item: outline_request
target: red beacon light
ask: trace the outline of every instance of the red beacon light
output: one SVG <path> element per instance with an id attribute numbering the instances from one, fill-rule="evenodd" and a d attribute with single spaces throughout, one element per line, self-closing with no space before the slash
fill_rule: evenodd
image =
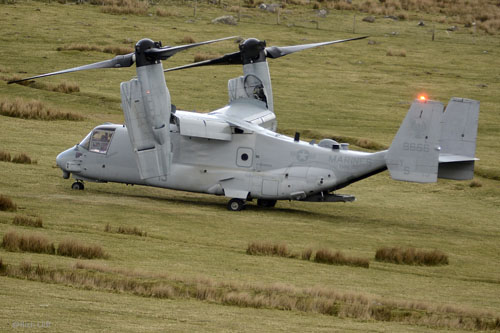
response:
<path id="1" fill-rule="evenodd" d="M 421 95 L 418 97 L 419 101 L 424 102 L 428 99 L 427 98 L 425 95 Z"/>

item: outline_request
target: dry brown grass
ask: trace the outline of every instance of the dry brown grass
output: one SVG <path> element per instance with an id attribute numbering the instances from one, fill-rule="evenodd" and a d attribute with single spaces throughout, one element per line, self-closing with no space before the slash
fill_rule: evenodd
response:
<path id="1" fill-rule="evenodd" d="M 136 227 L 132 227 L 120 226 L 116 229 L 116 233 L 141 236 L 141 237 L 145 237 L 147 236 L 147 232 L 143 231 Z M 105 233 L 106 232 L 114 232 L 110 224 L 108 223 L 107 223 L 104 228 Z"/>
<path id="2" fill-rule="evenodd" d="M 482 183 L 478 180 L 475 179 L 473 180 L 469 183 L 469 187 L 473 188 L 477 188 L 482 187 Z"/>
<path id="3" fill-rule="evenodd" d="M 327 249 L 321 249 L 316 252 L 314 259 L 315 262 L 320 263 L 335 265 L 345 265 L 349 266 L 369 268 L 369 260 L 364 258 L 350 257 L 345 256 L 342 252 L 339 251 L 333 252 Z"/>
<path id="4" fill-rule="evenodd" d="M 53 84 L 45 82 L 39 81 L 27 80 L 29 81 L 24 81 L 16 83 L 17 84 L 30 87 L 31 88 L 64 93 L 70 93 L 79 92 L 80 88 L 78 84 L 73 82 L 64 81 L 58 84 Z M 19 75 L 14 75 L 12 76 L 1 76 L 1 79 L 5 81 L 14 81 L 24 79 Z"/>
<path id="5" fill-rule="evenodd" d="M 18 74 L 13 74 L 15 75 L 0 75 L 0 78 L 1 80 L 9 82 L 10 81 L 14 81 L 23 79 L 23 77 Z M 28 86 L 30 83 L 30 81 L 25 81 L 16 83 L 17 84 L 25 86 Z"/>
<path id="6" fill-rule="evenodd" d="M 387 149 L 387 147 L 372 140 L 364 138 L 358 138 L 360 139 L 355 139 L 353 140 L 355 145 L 356 145 L 359 147 L 371 150 L 382 150 Z"/>
<path id="7" fill-rule="evenodd" d="M 264 255 L 271 256 L 290 257 L 291 254 L 286 244 L 274 244 L 266 242 L 250 242 L 247 248 L 246 253 L 250 255 Z"/>
<path id="8" fill-rule="evenodd" d="M 301 254 L 301 259 L 304 260 L 310 260 L 312 256 L 313 252 L 312 248 L 308 248 L 304 250 L 303 250 Z"/>
<path id="9" fill-rule="evenodd" d="M 339 2 L 335 2 L 331 3 L 332 2 L 327 3 L 327 8 L 331 9 L 342 10 L 353 10 L 354 8 L 354 6 L 352 4 L 345 1 L 337 1 Z"/>
<path id="10" fill-rule="evenodd" d="M 11 154 L 8 152 L 2 150 L 1 152 L 0 150 L 0 161 L 9 162 L 11 161 Z"/>
<path id="11" fill-rule="evenodd" d="M 133 48 L 129 46 L 101 46 L 85 44 L 78 43 L 74 43 L 57 48 L 57 51 L 61 51 L 74 50 L 83 52 L 87 52 L 91 51 L 107 53 L 117 55 L 121 55 L 128 54 L 134 52 Z"/>
<path id="12" fill-rule="evenodd" d="M 314 253 L 313 248 L 308 248 L 297 254 L 290 251 L 287 245 L 283 243 L 257 242 L 250 242 L 245 253 L 252 255 L 275 256 L 291 258 L 306 260 L 310 261 Z M 335 265 L 344 265 L 369 268 L 369 260 L 364 258 L 348 257 L 339 251 L 334 253 L 327 249 L 319 249 L 314 256 L 314 261 L 318 263 L 323 263 Z"/>
<path id="13" fill-rule="evenodd" d="M 242 307 L 262 308 L 319 313 L 333 316 L 355 318 L 366 320 L 388 321 L 443 328 L 467 330 L 500 330 L 500 318 L 490 313 L 422 302 L 400 301 L 378 299 L 360 294 L 344 293 L 318 286 L 306 288 L 300 288 L 279 283 L 270 285 L 241 283 L 229 281 L 218 282 L 208 278 L 189 278 L 173 277 L 166 274 L 151 273 L 120 268 L 111 268 L 101 264 L 79 262 L 69 269 L 54 268 L 23 262 L 18 266 L 6 265 L 4 275 L 37 281 L 60 284 L 87 289 L 94 289 L 113 292 L 125 292 L 139 296 L 146 297 L 194 299 Z"/>
<path id="14" fill-rule="evenodd" d="M 33 227 L 43 228 L 43 221 L 41 217 L 33 217 L 27 216 L 17 215 L 13 218 L 12 224 L 17 225 Z"/>
<path id="15" fill-rule="evenodd" d="M 194 38 L 192 36 L 188 35 L 186 36 L 184 36 L 181 41 L 182 44 L 191 44 L 196 42 Z"/>
<path id="16" fill-rule="evenodd" d="M 12 200 L 12 199 L 6 196 L 0 194 L 0 211 L 15 211 L 17 210 L 17 206 L 16 205 Z"/>
<path id="17" fill-rule="evenodd" d="M 112 54 L 119 55 L 123 55 L 128 54 L 134 52 L 134 50 L 132 47 L 120 46 L 106 46 L 102 48 L 102 52 Z"/>
<path id="18" fill-rule="evenodd" d="M 102 5 L 101 11 L 105 13 L 122 15 L 126 14 L 141 15 L 146 15 L 148 11 L 149 5 L 148 1 L 134 0 L 92 0 L 91 3 L 97 5 Z"/>
<path id="19" fill-rule="evenodd" d="M 64 93 L 70 93 L 79 92 L 80 88 L 78 84 L 73 82 L 64 81 L 56 85 L 47 85 L 47 90 Z"/>
<path id="20" fill-rule="evenodd" d="M 2 243 L 2 247 L 8 251 L 12 251 L 31 252 L 38 253 L 55 254 L 55 249 L 54 244 L 48 241 L 43 235 L 37 234 L 24 235 L 20 235 L 13 231 L 9 231 L 4 235 Z"/>
<path id="21" fill-rule="evenodd" d="M 377 250 L 375 256 L 375 260 L 380 261 L 398 264 L 415 265 L 424 265 L 428 266 L 445 265 L 449 265 L 448 256 L 442 252 L 438 250 L 427 251 L 423 250 L 418 250 L 414 248 L 385 247 Z"/>
<path id="22" fill-rule="evenodd" d="M 287 0 L 287 3 L 291 5 L 304 6 L 309 4 L 311 2 L 307 0 Z"/>
<path id="23" fill-rule="evenodd" d="M 25 153 L 21 153 L 16 155 L 12 158 L 10 153 L 5 151 L 0 151 L 0 161 L 17 163 L 22 164 L 37 164 L 37 160 L 32 159 Z"/>
<path id="24" fill-rule="evenodd" d="M 100 258 L 107 258 L 108 256 L 100 246 L 96 245 L 86 245 L 76 240 L 65 240 L 60 243 L 57 249 L 57 254 L 63 256 L 67 256 L 75 258 L 83 258 L 87 259 Z"/>
<path id="25" fill-rule="evenodd" d="M 406 57 L 406 50 L 402 49 L 393 49 L 391 48 L 387 50 L 386 54 L 387 56 L 391 56 Z"/>
<path id="26" fill-rule="evenodd" d="M 26 101 L 20 98 L 16 98 L 15 100 L 0 99 L 0 115 L 25 119 L 44 120 L 66 120 L 79 121 L 84 119 L 83 117 L 77 114 L 69 112 L 63 112 L 47 107 L 43 102 L 36 100 Z"/>
<path id="27" fill-rule="evenodd" d="M 387 0 L 383 1 L 373 0 L 366 0 L 346 7 L 346 1 L 334 1 L 333 4 L 328 4 L 329 8 L 360 10 L 371 14 L 396 16 L 401 19 L 408 19 L 408 11 L 417 12 L 421 12 L 442 15 L 436 22 L 442 23 L 446 23 L 446 17 L 452 17 L 453 20 L 470 27 L 472 22 L 477 22 L 479 28 L 490 34 L 494 34 L 500 32 L 500 7 L 496 2 L 489 0 L 477 0 L 473 1 L 465 0 L 444 1 L 440 0 Z"/>
<path id="28" fill-rule="evenodd" d="M 0 274 L 4 274 L 6 270 L 6 266 L 3 262 L 3 260 L 0 256 Z"/>
<path id="29" fill-rule="evenodd" d="M 194 62 L 198 62 L 208 60 L 214 59 L 219 57 L 220 56 L 211 54 L 203 53 L 196 53 L 194 56 Z"/>
<path id="30" fill-rule="evenodd" d="M 136 227 L 127 227 L 119 226 L 117 230 L 118 233 L 133 235 L 142 236 L 140 237 L 145 237 L 147 236 L 147 232 L 141 230 Z"/>
<path id="31" fill-rule="evenodd" d="M 479 24 L 479 28 L 483 30 L 489 34 L 494 34 L 500 31 L 500 17 L 495 17 Z"/>
<path id="32" fill-rule="evenodd" d="M 37 164 L 37 160 L 32 159 L 25 153 L 21 153 L 16 155 L 12 158 L 11 162 L 21 164 Z"/>

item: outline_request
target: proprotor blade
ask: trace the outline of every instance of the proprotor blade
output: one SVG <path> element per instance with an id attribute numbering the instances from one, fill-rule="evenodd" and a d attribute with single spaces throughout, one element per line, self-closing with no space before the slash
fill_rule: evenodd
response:
<path id="1" fill-rule="evenodd" d="M 333 44 L 356 40 L 367 38 L 367 36 L 352 38 L 318 43 L 279 47 L 274 46 L 263 48 L 266 43 L 255 39 L 248 39 L 240 44 L 240 51 L 228 54 L 218 58 L 194 63 L 164 70 L 166 72 L 196 67 L 215 65 L 227 65 L 244 64 L 245 62 L 264 61 L 264 53 L 266 58 L 277 58 L 296 52 L 316 47 Z M 262 52 L 262 58 L 259 59 L 259 52 Z"/>
<path id="2" fill-rule="evenodd" d="M 228 54 L 221 57 L 214 59 L 207 60 L 194 63 L 177 67 L 164 70 L 166 72 L 184 69 L 194 67 L 213 65 L 231 65 L 242 64 L 241 53 L 240 51 Z"/>
<path id="3" fill-rule="evenodd" d="M 268 47 L 265 49 L 267 57 L 275 59 L 292 53 L 304 50 L 321 46 L 339 43 L 356 40 L 367 38 L 369 36 L 358 37 L 354 38 L 338 40 L 325 42 L 306 44 L 290 46 L 280 47 L 274 46 Z"/>
<path id="4" fill-rule="evenodd" d="M 162 48 L 152 48 L 145 51 L 146 55 L 149 56 L 161 58 L 163 60 L 167 59 L 172 56 L 178 52 L 194 47 L 226 40 L 231 39 L 237 38 L 237 36 L 230 36 L 232 37 L 227 37 L 219 39 L 201 42 L 184 45 L 172 47 L 167 46 Z"/>
<path id="5" fill-rule="evenodd" d="M 79 71 L 87 70 L 91 69 L 112 68 L 116 68 L 129 67 L 133 65 L 134 61 L 134 52 L 129 54 L 117 56 L 112 59 L 90 64 L 72 68 L 54 72 L 39 75 L 17 80 L 8 81 L 8 84 L 17 83 L 33 79 L 62 74 Z"/>

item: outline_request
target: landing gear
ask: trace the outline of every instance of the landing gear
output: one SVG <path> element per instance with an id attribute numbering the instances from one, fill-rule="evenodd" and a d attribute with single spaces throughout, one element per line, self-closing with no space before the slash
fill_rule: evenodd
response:
<path id="1" fill-rule="evenodd" d="M 269 208 L 275 207 L 277 200 L 262 199 L 258 199 L 257 201 L 257 205 L 260 207 Z"/>
<path id="2" fill-rule="evenodd" d="M 245 203 L 244 200 L 235 198 L 234 198 L 229 201 L 227 206 L 228 210 L 233 211 L 240 211 L 245 207 Z"/>
<path id="3" fill-rule="evenodd" d="M 71 187 L 74 190 L 84 190 L 84 186 L 83 182 L 77 181 L 78 182 L 74 182 Z"/>

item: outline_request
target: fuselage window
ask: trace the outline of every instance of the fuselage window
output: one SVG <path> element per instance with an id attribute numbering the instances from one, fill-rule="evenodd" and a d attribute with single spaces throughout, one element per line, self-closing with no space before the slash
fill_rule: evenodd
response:
<path id="1" fill-rule="evenodd" d="M 109 145 L 111 140 L 114 133 L 114 130 L 95 129 L 93 133 L 90 142 L 90 147 L 89 151 L 99 153 L 106 154 L 109 148 Z"/>

